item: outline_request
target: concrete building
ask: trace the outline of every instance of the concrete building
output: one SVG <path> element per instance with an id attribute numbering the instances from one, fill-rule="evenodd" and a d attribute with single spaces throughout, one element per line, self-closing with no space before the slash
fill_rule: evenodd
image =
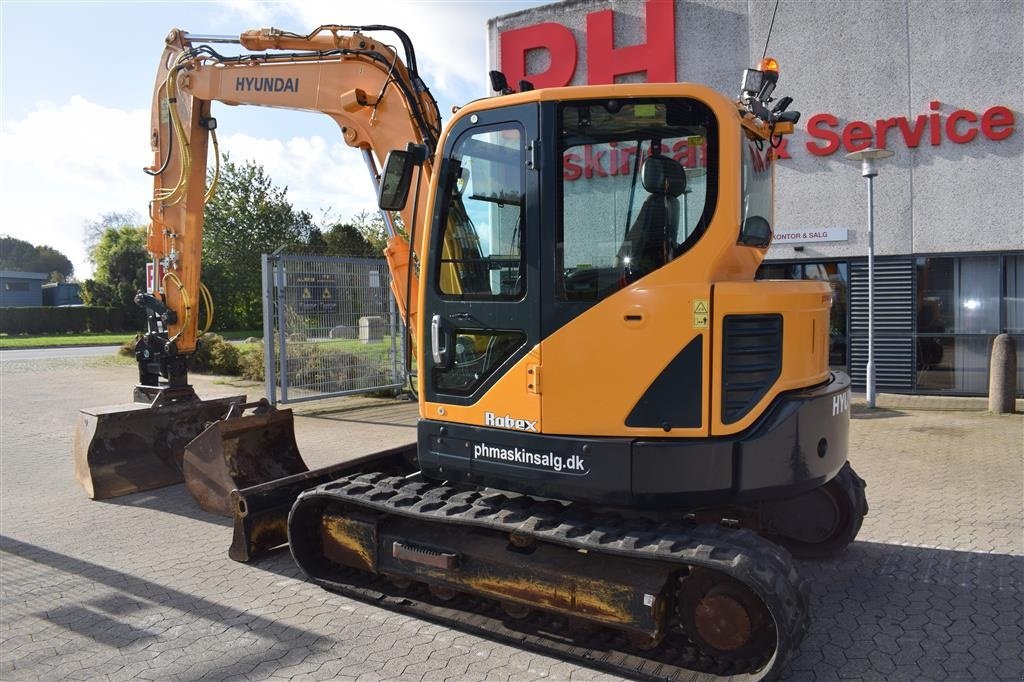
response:
<path id="1" fill-rule="evenodd" d="M 16 271 L 0 271 L 0 307 L 14 307 L 43 306 L 42 284 L 49 278 L 48 274 Z"/>
<path id="2" fill-rule="evenodd" d="M 894 151 L 876 179 L 876 356 L 879 389 L 893 392 L 981 394 L 987 390 L 988 352 L 994 335 L 1005 330 L 1016 336 L 1020 371 L 1018 389 L 1024 394 L 1024 136 L 1019 129 L 1024 101 L 1024 1 L 968 0 L 803 1 L 780 0 L 767 52 L 780 62 L 779 96 L 790 95 L 802 116 L 797 132 L 777 150 L 774 242 L 759 276 L 778 278 L 817 278 L 831 280 L 837 294 L 832 326 L 832 363 L 851 372 L 855 385 L 863 386 L 867 349 L 867 189 L 858 164 L 843 159 L 846 153 L 876 145 Z M 738 96 L 742 71 L 759 63 L 776 6 L 773 2 L 718 0 L 570 0 L 491 19 L 488 26 L 490 67 L 505 71 L 514 87 L 522 77 L 539 87 L 617 82 L 692 81 Z"/>

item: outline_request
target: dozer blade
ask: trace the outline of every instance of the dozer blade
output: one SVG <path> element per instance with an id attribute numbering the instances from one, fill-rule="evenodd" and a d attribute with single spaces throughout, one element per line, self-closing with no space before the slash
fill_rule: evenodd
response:
<path id="1" fill-rule="evenodd" d="M 102 500 L 182 482 L 182 459 L 185 446 L 205 429 L 208 422 L 218 419 L 226 413 L 232 404 L 244 403 L 245 395 L 201 401 L 190 388 L 157 390 L 153 401 L 81 410 L 75 427 L 73 450 L 76 477 L 90 498 Z M 137 398 L 144 396 L 144 392 L 136 391 Z"/>
<path id="2" fill-rule="evenodd" d="M 204 510 L 225 516 L 232 516 L 231 492 L 235 490 L 249 488 L 264 483 L 304 473 L 309 471 L 299 452 L 295 439 L 293 414 L 290 409 L 277 410 L 264 400 L 254 403 L 233 405 L 224 417 L 214 422 L 185 447 L 183 462 L 184 480 L 191 495 Z M 255 408 L 254 414 L 242 416 L 243 410 Z"/>
<path id="3" fill-rule="evenodd" d="M 346 476 L 371 472 L 381 472 L 395 476 L 407 476 L 419 470 L 415 465 L 416 443 L 406 445 L 386 450 L 246 488 L 232 491 L 231 500 L 233 523 L 233 537 L 228 556 L 235 561 L 248 562 L 288 542 L 287 523 L 289 513 L 297 497 L 304 491 Z"/>

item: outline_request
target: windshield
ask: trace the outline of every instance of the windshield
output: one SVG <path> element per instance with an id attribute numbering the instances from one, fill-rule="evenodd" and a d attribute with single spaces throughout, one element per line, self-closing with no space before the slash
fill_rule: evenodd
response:
<path id="1" fill-rule="evenodd" d="M 597 301 L 672 260 L 695 244 L 709 224 L 714 208 L 717 183 L 717 143 L 715 117 L 706 105 L 689 97 L 664 100 L 601 100 L 567 103 L 560 108 L 562 173 L 561 178 L 562 217 L 558 239 L 559 274 L 555 291 L 561 300 Z"/>

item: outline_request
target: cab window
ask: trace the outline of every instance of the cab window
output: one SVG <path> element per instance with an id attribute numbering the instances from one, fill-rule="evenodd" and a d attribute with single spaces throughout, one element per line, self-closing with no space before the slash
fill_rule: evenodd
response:
<path id="1" fill-rule="evenodd" d="M 598 100 L 566 103 L 560 107 L 561 213 L 557 243 L 556 298 L 565 301 L 598 301 L 681 255 L 698 241 L 709 224 L 715 207 L 717 180 L 717 130 L 714 115 L 706 105 L 689 97 L 653 100 Z"/>
<path id="2" fill-rule="evenodd" d="M 456 143 L 447 179 L 447 204 L 440 250 L 437 287 L 443 298 L 471 300 L 517 300 L 523 297 L 526 285 L 523 240 L 523 225 L 525 205 L 525 166 L 523 162 L 523 134 L 519 127 L 500 127 L 468 132 Z"/>

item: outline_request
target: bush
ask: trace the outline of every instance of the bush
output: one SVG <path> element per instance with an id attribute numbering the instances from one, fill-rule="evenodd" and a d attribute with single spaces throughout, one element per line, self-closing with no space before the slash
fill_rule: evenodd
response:
<path id="1" fill-rule="evenodd" d="M 261 382 L 265 380 L 265 357 L 264 346 L 261 344 L 252 344 L 250 348 L 246 348 L 241 354 L 239 364 L 239 371 L 242 378 L 249 380 Z"/>
<path id="2" fill-rule="evenodd" d="M 289 344 L 288 371 L 291 377 L 289 385 L 293 388 L 302 388 L 326 393 L 379 386 L 390 382 L 390 363 L 386 359 L 349 352 L 338 346 L 316 342 Z M 240 355 L 240 374 L 243 378 L 254 381 L 265 381 L 265 355 L 263 344 L 254 344 Z M 275 363 L 279 362 L 279 358 L 275 356 Z"/>
<path id="3" fill-rule="evenodd" d="M 0 332 L 11 334 L 46 334 L 96 332 L 116 332 L 125 330 L 125 322 L 123 312 L 118 308 L 91 306 L 57 307 L 42 306 L 38 307 L 0 307 Z"/>
<path id="4" fill-rule="evenodd" d="M 205 334 L 198 340 L 195 352 L 189 358 L 189 370 L 198 373 L 209 373 L 229 375 L 237 375 L 239 371 L 239 364 L 240 354 L 238 348 L 233 344 L 216 334 Z"/>

